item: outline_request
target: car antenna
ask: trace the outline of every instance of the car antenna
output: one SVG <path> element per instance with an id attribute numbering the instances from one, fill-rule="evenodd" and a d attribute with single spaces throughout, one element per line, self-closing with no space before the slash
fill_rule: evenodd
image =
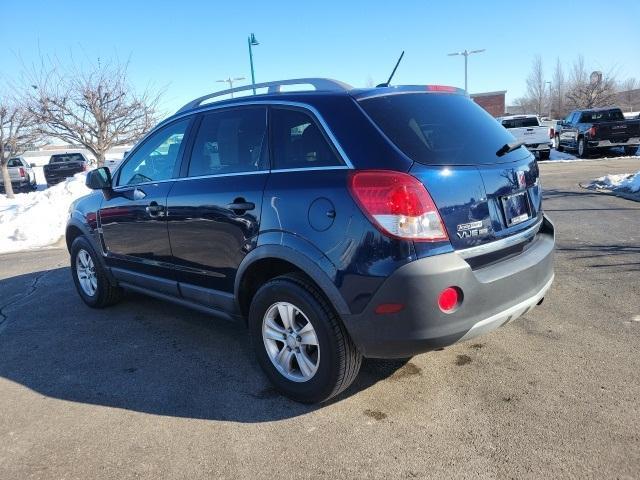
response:
<path id="1" fill-rule="evenodd" d="M 382 83 L 377 85 L 376 87 L 388 87 L 405 53 L 406 52 L 402 51 L 400 56 L 389 78 L 386 83 Z"/>

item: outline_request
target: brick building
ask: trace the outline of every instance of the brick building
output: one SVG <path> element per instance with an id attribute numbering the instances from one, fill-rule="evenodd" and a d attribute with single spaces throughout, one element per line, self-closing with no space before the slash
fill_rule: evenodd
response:
<path id="1" fill-rule="evenodd" d="M 475 101 L 479 105 L 492 115 L 496 117 L 504 115 L 506 110 L 505 103 L 505 99 L 506 91 L 497 91 L 493 92 L 470 94 L 471 99 Z"/>

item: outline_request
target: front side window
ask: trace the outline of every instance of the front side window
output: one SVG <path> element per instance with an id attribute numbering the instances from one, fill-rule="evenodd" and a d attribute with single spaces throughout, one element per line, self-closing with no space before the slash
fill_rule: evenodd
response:
<path id="1" fill-rule="evenodd" d="M 311 117 L 306 113 L 298 110 L 274 108 L 271 115 L 272 135 L 272 157 L 274 170 L 297 168 L 311 168 L 318 167 L 339 166 L 343 164 L 332 149 L 319 127 Z"/>
<path id="2" fill-rule="evenodd" d="M 190 119 L 184 119 L 163 128 L 149 137 L 134 153 L 127 157 L 126 162 L 121 169 L 118 178 L 117 186 L 137 185 L 141 183 L 167 180 L 173 177 L 174 169 L 178 160 L 178 156 Z"/>
<path id="3" fill-rule="evenodd" d="M 263 170 L 267 168 L 268 159 L 263 149 L 266 132 L 266 107 L 250 107 L 209 113 L 204 115 L 193 146 L 188 172 L 188 177 L 198 176 L 235 173 Z"/>

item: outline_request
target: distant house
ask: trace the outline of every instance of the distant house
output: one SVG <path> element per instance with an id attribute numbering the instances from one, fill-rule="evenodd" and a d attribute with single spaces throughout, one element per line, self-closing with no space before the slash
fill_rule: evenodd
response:
<path id="1" fill-rule="evenodd" d="M 471 99 L 483 108 L 494 117 L 503 116 L 506 110 L 505 103 L 506 90 L 504 91 L 499 91 L 480 93 L 470 94 Z"/>

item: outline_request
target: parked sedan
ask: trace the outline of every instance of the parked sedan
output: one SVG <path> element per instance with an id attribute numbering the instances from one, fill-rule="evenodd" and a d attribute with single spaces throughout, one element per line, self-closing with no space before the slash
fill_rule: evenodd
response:
<path id="1" fill-rule="evenodd" d="M 36 164 L 30 164 L 22 157 L 16 157 L 8 159 L 8 165 L 9 175 L 14 192 L 23 191 L 28 191 L 35 190 L 37 187 L 36 176 L 33 168 Z M 0 190 L 4 191 L 4 179 L 2 175 L 0 175 Z"/>

